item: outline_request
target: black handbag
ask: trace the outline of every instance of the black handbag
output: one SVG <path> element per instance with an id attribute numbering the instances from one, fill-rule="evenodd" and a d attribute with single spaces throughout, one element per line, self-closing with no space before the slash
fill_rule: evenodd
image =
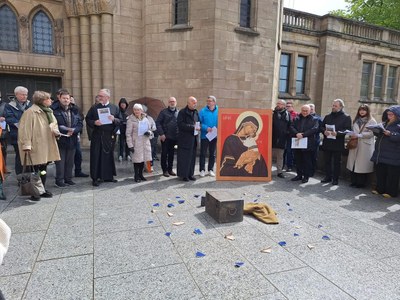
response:
<path id="1" fill-rule="evenodd" d="M 41 194 L 45 193 L 45 189 L 39 174 L 32 169 L 32 161 L 30 153 L 25 153 L 24 161 L 23 166 L 23 170 L 21 174 L 17 175 L 17 179 L 19 184 L 19 196 L 32 196 L 39 199 Z M 29 159 L 31 166 L 27 166 L 27 159 Z"/>

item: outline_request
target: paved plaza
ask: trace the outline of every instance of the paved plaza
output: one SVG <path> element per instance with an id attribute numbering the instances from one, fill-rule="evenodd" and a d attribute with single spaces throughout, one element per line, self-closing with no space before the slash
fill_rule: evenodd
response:
<path id="1" fill-rule="evenodd" d="M 118 183 L 105 183 L 93 188 L 89 178 L 76 178 L 77 186 L 62 189 L 54 187 L 54 166 L 50 167 L 47 188 L 54 193 L 54 198 L 33 202 L 18 196 L 15 176 L 9 175 L 5 187 L 8 199 L 0 202 L 0 217 L 8 223 L 13 233 L 9 250 L 0 269 L 0 287 L 7 300 L 16 299 L 112 299 L 266 299 L 400 299 L 400 199 L 387 199 L 371 194 L 369 189 L 353 189 L 343 180 L 336 186 L 320 183 L 321 176 L 317 176 L 304 185 L 289 181 L 293 174 L 284 179 L 274 177 L 270 183 L 242 182 L 217 182 L 211 177 L 200 178 L 196 167 L 196 182 L 183 182 L 172 177 L 162 178 L 158 162 L 152 175 L 147 174 L 149 181 L 137 184 L 132 180 L 133 166 L 126 161 L 118 163 Z M 248 202 L 266 202 L 276 210 L 280 223 L 276 225 L 266 225 L 247 215 L 241 223 L 219 224 L 209 217 L 200 205 L 200 196 L 208 190 L 227 190 Z M 89 171 L 86 154 L 84 171 Z M 226 234 L 231 234 L 234 239 L 225 239 Z"/>

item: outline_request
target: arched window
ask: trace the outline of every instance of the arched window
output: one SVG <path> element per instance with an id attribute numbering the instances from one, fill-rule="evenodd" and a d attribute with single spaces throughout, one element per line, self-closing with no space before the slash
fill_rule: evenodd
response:
<path id="1" fill-rule="evenodd" d="M 47 54 L 53 54 L 53 26 L 51 21 L 47 15 L 43 11 L 39 11 L 33 18 L 32 23 L 32 44 L 34 53 Z"/>
<path id="2" fill-rule="evenodd" d="M 16 16 L 9 6 L 3 5 L 0 9 L 0 50 L 19 51 L 18 25 Z"/>

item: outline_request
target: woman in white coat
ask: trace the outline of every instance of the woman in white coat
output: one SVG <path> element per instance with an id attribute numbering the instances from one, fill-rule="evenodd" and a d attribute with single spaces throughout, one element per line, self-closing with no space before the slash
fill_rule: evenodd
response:
<path id="1" fill-rule="evenodd" d="M 156 129 L 154 121 L 149 120 L 144 112 L 141 104 L 135 104 L 133 107 L 133 113 L 127 119 L 126 136 L 126 140 L 128 147 L 132 154 L 132 161 L 134 165 L 134 178 L 135 182 L 147 181 L 143 175 L 144 163 L 152 160 L 151 146 L 150 139 L 154 138 L 153 131 Z"/>
<path id="2" fill-rule="evenodd" d="M 353 134 L 349 137 L 358 139 L 358 143 L 356 149 L 350 149 L 347 161 L 347 168 L 351 173 L 351 182 L 350 186 L 360 188 L 365 186 L 368 178 L 368 174 L 373 172 L 373 164 L 370 160 L 374 151 L 374 147 L 375 139 L 372 131 L 366 128 L 368 126 L 377 124 L 376 120 L 370 116 L 370 107 L 366 104 L 362 104 L 358 109 L 357 114 L 353 122 Z"/>

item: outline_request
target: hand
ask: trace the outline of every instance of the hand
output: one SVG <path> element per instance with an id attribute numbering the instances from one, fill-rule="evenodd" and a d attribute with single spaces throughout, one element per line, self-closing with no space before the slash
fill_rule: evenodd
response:
<path id="1" fill-rule="evenodd" d="M 160 137 L 160 141 L 163 142 L 166 140 L 166 136 L 165 135 L 161 135 Z"/>
<path id="2" fill-rule="evenodd" d="M 132 148 L 129 148 L 129 150 L 133 155 L 134 151 L 134 147 L 130 147 Z"/>
<path id="3" fill-rule="evenodd" d="M 113 122 L 115 118 L 113 117 L 115 116 L 112 115 L 108 116 L 108 119 L 112 121 Z"/>
<path id="4" fill-rule="evenodd" d="M 207 132 L 211 132 L 212 130 L 212 128 L 208 127 L 207 130 Z"/>
<path id="5" fill-rule="evenodd" d="M 94 123 L 94 125 L 99 126 L 103 125 L 102 124 L 100 120 L 96 120 Z"/>
<path id="6" fill-rule="evenodd" d="M 150 135 L 150 131 L 146 131 L 144 134 L 144 136 L 149 137 Z"/>
<path id="7" fill-rule="evenodd" d="M 390 136 L 391 134 L 392 133 L 388 130 L 384 130 L 383 132 L 385 136 Z"/>
<path id="8" fill-rule="evenodd" d="M 303 134 L 301 133 L 297 133 L 296 136 L 296 138 L 300 139 L 303 138 Z"/>
<path id="9" fill-rule="evenodd" d="M 74 132 L 74 130 L 72 129 L 68 131 L 67 134 L 68 136 L 72 136 Z"/>

